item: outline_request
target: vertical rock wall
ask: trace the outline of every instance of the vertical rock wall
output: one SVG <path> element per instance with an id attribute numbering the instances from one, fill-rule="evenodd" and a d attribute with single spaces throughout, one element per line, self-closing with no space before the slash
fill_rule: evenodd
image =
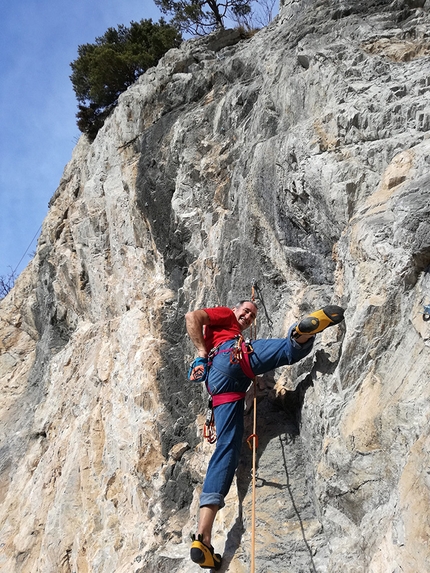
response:
<path id="1" fill-rule="evenodd" d="M 191 572 L 197 569 L 188 559 L 188 536 L 195 528 L 199 494 L 211 448 L 201 437 L 206 391 L 186 381 L 186 369 L 194 352 L 185 334 L 183 313 L 204 305 L 231 304 L 250 295 L 252 282 L 259 284 L 259 336 L 283 336 L 294 319 L 331 301 L 347 307 L 345 323 L 320 335 L 314 353 L 301 363 L 258 379 L 258 448 L 256 570 L 262 573 L 390 573 L 427 571 L 429 562 L 429 325 L 421 313 L 430 300 L 429 164 L 430 160 L 429 2 L 334 2 L 304 0 L 284 2 L 277 20 L 246 41 L 233 31 L 190 42 L 170 52 L 120 98 L 120 103 L 91 146 L 82 137 L 52 199 L 35 257 L 0 307 L 1 444 L 0 453 L 0 571 L 19 573 L 102 573 Z M 249 571 L 251 518 L 250 454 L 245 444 L 237 478 L 216 525 L 214 544 L 224 555 L 224 571 Z M 245 413 L 247 428 L 252 431 L 250 406 Z"/>

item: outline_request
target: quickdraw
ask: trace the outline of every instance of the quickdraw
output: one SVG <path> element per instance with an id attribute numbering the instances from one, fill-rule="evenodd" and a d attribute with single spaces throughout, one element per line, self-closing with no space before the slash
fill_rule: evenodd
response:
<path id="1" fill-rule="evenodd" d="M 258 449 L 258 435 L 254 433 L 247 438 L 247 444 L 252 451 L 255 444 L 255 448 Z"/>
<path id="2" fill-rule="evenodd" d="M 216 439 L 216 431 L 214 419 L 213 407 L 212 400 L 212 396 L 210 396 L 208 403 L 208 407 L 206 415 L 206 419 L 203 428 L 203 436 L 209 444 L 215 443 Z"/>
<path id="3" fill-rule="evenodd" d="M 242 362 L 245 358 L 245 356 L 253 353 L 253 349 L 250 338 L 246 339 L 241 335 L 236 336 L 236 343 L 234 347 L 230 349 L 230 363 L 235 364 L 240 364 L 242 367 Z"/>
<path id="4" fill-rule="evenodd" d="M 203 427 L 203 438 L 210 444 L 215 443 L 217 438 L 216 433 L 216 429 L 214 417 L 212 395 L 209 395 L 208 406 L 206 414 L 206 418 Z M 208 377 L 210 368 L 212 364 L 212 360 L 219 350 L 221 345 L 219 345 L 210 351 L 208 355 L 207 374 L 205 382 L 208 393 L 210 394 L 208 384 Z"/>
<path id="5" fill-rule="evenodd" d="M 236 345 L 231 349 L 230 362 L 235 364 L 239 364 L 244 374 L 251 380 L 255 379 L 255 375 L 250 364 L 249 355 L 254 352 L 250 339 L 244 339 L 242 335 L 238 335 Z"/>

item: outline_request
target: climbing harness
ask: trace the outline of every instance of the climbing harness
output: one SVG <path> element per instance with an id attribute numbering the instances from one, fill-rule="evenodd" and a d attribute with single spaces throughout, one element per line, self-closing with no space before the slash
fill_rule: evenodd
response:
<path id="1" fill-rule="evenodd" d="M 221 349 L 222 343 L 211 350 L 208 356 L 207 365 L 207 373 L 208 373 L 214 358 L 219 353 L 230 353 L 230 364 L 239 364 L 244 374 L 252 380 L 254 378 L 254 374 L 251 368 L 249 360 L 249 356 L 253 351 L 252 345 L 249 339 L 244 339 L 242 335 L 238 335 L 233 346 L 226 349 Z M 206 441 L 211 444 L 215 443 L 216 439 L 216 430 L 213 409 L 218 406 L 224 404 L 238 401 L 246 397 L 246 392 L 224 392 L 219 394 L 211 395 L 208 385 L 207 375 L 205 380 L 208 393 L 210 394 L 206 416 L 203 428 L 203 436 Z"/>

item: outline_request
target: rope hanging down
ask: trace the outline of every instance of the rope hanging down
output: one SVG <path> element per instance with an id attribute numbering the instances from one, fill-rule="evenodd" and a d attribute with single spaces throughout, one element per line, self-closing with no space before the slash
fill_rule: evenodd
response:
<path id="1" fill-rule="evenodd" d="M 256 516 L 255 512 L 256 498 L 256 453 L 258 446 L 258 438 L 256 429 L 257 423 L 257 403 L 256 376 L 253 379 L 253 432 L 247 439 L 248 444 L 251 448 L 251 439 L 252 441 L 252 507 L 251 530 L 251 573 L 255 573 L 255 532 Z M 255 303 L 255 296 L 257 288 L 258 288 L 255 279 L 253 281 L 251 292 L 251 301 Z M 250 331 L 250 338 L 255 340 L 257 328 L 256 321 L 255 318 Z M 263 306 L 267 318 L 268 315 L 263 302 Z M 268 318 L 269 322 L 269 326 L 271 323 L 270 318 Z"/>
<path id="2" fill-rule="evenodd" d="M 25 256 L 28 252 L 31 246 L 36 238 L 40 232 L 42 228 L 42 225 L 41 225 L 31 240 L 31 241 L 28 246 L 18 263 L 12 273 L 12 275 L 13 277 L 16 273 L 21 263 Z"/>

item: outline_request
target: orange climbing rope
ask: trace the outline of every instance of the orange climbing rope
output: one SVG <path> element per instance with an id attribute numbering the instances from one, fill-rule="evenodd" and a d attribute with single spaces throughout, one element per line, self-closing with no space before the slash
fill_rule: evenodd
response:
<path id="1" fill-rule="evenodd" d="M 256 498 L 256 452 L 258 447 L 257 422 L 257 395 L 256 386 L 257 388 L 256 376 L 253 379 L 253 433 L 248 437 L 247 442 L 252 449 L 253 454 L 252 457 L 252 506 L 251 529 L 251 573 L 255 573 L 255 534 L 256 516 L 255 512 Z M 251 339 L 256 337 L 256 332 L 257 328 L 256 323 L 256 319 L 251 326 Z M 251 301 L 255 303 L 255 281 L 253 281 L 252 288 Z"/>

